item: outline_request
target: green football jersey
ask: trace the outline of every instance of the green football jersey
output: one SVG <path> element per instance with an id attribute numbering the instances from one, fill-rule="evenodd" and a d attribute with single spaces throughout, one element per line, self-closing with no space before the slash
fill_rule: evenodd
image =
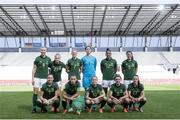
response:
<path id="1" fill-rule="evenodd" d="M 53 61 L 50 63 L 51 73 L 52 74 L 54 78 L 53 82 L 56 82 L 61 81 L 61 77 L 62 69 L 67 67 L 65 65 L 64 63 L 60 61 L 58 64 Z"/>
<path id="2" fill-rule="evenodd" d="M 44 92 L 43 97 L 43 98 L 48 99 L 50 99 L 55 96 L 55 92 L 58 90 L 58 86 L 56 82 L 55 84 L 53 81 L 52 85 L 49 85 L 47 82 L 43 84 L 41 90 L 42 91 Z"/>
<path id="3" fill-rule="evenodd" d="M 140 97 L 141 93 L 144 89 L 144 88 L 143 84 L 136 85 L 133 83 L 132 83 L 128 85 L 128 91 L 131 91 L 131 96 L 135 97 L 136 98 Z"/>
<path id="4" fill-rule="evenodd" d="M 43 56 L 40 56 L 36 57 L 36 58 L 34 62 L 34 65 L 36 65 L 36 71 L 34 77 L 40 78 L 44 79 L 47 78 L 48 74 L 48 68 L 51 61 L 51 60 L 48 56 L 42 57 Z"/>
<path id="5" fill-rule="evenodd" d="M 122 68 L 122 72 L 124 75 L 124 80 L 132 80 L 134 76 L 135 74 L 136 76 L 136 71 L 138 67 L 138 65 L 136 61 L 134 60 L 128 61 L 130 60 L 127 60 L 123 61 L 121 66 Z"/>
<path id="6" fill-rule="evenodd" d="M 65 86 L 64 91 L 69 95 L 73 95 L 80 91 L 80 83 L 78 81 L 74 84 L 70 83 L 72 82 L 70 81 L 66 83 Z"/>
<path id="7" fill-rule="evenodd" d="M 106 80 L 114 80 L 115 75 L 117 71 L 117 63 L 115 59 L 111 59 L 105 58 L 107 59 L 103 59 L 100 64 L 102 75 L 103 73 L 103 78 L 101 79 Z"/>
<path id="8" fill-rule="evenodd" d="M 89 94 L 90 99 L 91 98 L 95 98 L 99 96 L 100 96 L 101 92 L 103 89 L 101 85 L 99 84 L 98 83 L 95 87 L 92 83 L 89 88 L 88 87 L 87 91 Z"/>
<path id="9" fill-rule="evenodd" d="M 116 83 L 115 83 L 111 85 L 110 90 L 112 92 L 112 96 L 116 98 L 119 98 L 124 96 L 126 94 L 124 94 L 126 90 L 126 88 L 124 84 L 122 84 L 118 85 L 120 86 L 116 85 Z"/>
<path id="10" fill-rule="evenodd" d="M 66 65 L 67 65 L 69 71 L 68 74 L 68 78 L 70 81 L 70 77 L 73 75 L 76 75 L 76 77 L 79 81 L 81 79 L 80 76 L 80 70 L 82 66 L 82 63 L 80 59 L 76 58 L 77 59 L 72 58 L 68 60 Z"/>

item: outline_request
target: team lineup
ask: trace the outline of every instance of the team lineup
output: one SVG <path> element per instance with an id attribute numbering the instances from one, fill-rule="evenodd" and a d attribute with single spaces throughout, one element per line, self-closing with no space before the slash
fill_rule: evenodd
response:
<path id="1" fill-rule="evenodd" d="M 112 58 L 112 54 L 109 48 L 106 49 L 106 57 L 100 63 L 100 68 L 102 75 L 102 84 L 98 84 L 98 78 L 96 75 L 96 70 L 97 62 L 96 57 L 91 55 L 92 49 L 89 45 L 85 49 L 86 54 L 82 59 L 77 58 L 77 51 L 73 49 L 71 53 L 72 57 L 69 59 L 66 64 L 60 61 L 61 57 L 59 53 L 55 54 L 53 62 L 46 54 L 47 50 L 46 48 L 41 48 L 40 52 L 40 56 L 36 57 L 34 61 L 32 73 L 32 80 L 33 90 L 32 105 L 33 103 L 32 113 L 36 113 L 38 106 L 41 110 L 41 112 L 45 113 L 48 111 L 47 106 L 50 106 L 52 111 L 56 113 L 59 112 L 60 104 L 61 102 L 63 109 L 63 114 L 70 112 L 76 113 L 80 115 L 82 110 L 87 111 L 89 114 L 99 106 L 99 113 L 103 113 L 105 105 L 110 106 L 110 112 L 115 112 L 116 110 L 115 105 L 122 105 L 123 108 L 122 111 L 127 113 L 128 112 L 136 111 L 143 112 L 142 106 L 146 103 L 146 99 L 144 91 L 144 87 L 139 78 L 137 74 L 138 67 L 138 63 L 134 59 L 133 54 L 130 50 L 126 52 L 127 59 L 122 62 L 121 66 L 121 70 L 124 76 L 124 80 L 117 72 L 120 70 L 115 59 Z M 62 86 L 61 79 L 62 69 L 65 69 L 68 75 L 68 81 L 63 88 Z M 80 82 L 81 78 L 80 73 L 82 73 L 82 85 L 85 91 L 82 95 L 80 91 L 81 87 Z"/>

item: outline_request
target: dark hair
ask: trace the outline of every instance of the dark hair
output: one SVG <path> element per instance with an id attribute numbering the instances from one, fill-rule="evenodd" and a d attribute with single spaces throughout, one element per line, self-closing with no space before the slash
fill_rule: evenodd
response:
<path id="1" fill-rule="evenodd" d="M 140 85 L 140 80 L 138 80 L 138 85 Z M 135 76 L 139 78 L 139 75 L 134 75 L 135 78 Z"/>
<path id="2" fill-rule="evenodd" d="M 121 78 L 120 74 L 116 74 L 114 78 L 115 81 L 116 77 L 120 77 L 122 80 L 122 76 Z"/>
<path id="3" fill-rule="evenodd" d="M 47 77 L 51 75 L 53 76 L 54 79 L 54 77 L 53 74 L 49 73 Z"/>
<path id="4" fill-rule="evenodd" d="M 86 46 L 85 49 L 85 50 L 89 47 L 92 51 L 92 47 L 90 46 Z"/>
<path id="5" fill-rule="evenodd" d="M 111 51 L 108 47 L 106 50 L 106 54 L 109 50 L 110 53 Z"/>
<path id="6" fill-rule="evenodd" d="M 129 52 L 130 53 L 133 55 L 133 52 L 131 51 L 126 51 L 126 56 Z M 134 57 L 132 55 L 132 60 L 134 60 Z"/>

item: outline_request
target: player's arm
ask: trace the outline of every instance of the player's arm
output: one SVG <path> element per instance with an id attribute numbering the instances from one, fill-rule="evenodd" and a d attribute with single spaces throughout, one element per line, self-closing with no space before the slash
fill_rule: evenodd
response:
<path id="1" fill-rule="evenodd" d="M 125 69 L 125 64 L 123 62 L 121 65 L 121 70 L 124 75 Z"/>
<path id="2" fill-rule="evenodd" d="M 72 100 L 80 95 L 80 86 L 79 88 L 78 86 L 77 91 L 72 97 L 71 95 L 71 100 Z"/>
<path id="3" fill-rule="evenodd" d="M 70 100 L 70 97 L 68 97 L 66 92 L 64 90 L 63 93 L 63 98 Z"/>
<path id="4" fill-rule="evenodd" d="M 34 85 L 34 75 L 35 77 L 36 68 L 37 68 L 35 64 L 33 64 L 32 75 L 32 85 Z"/>
<path id="5" fill-rule="evenodd" d="M 103 73 L 103 66 L 104 68 L 103 63 L 101 60 L 100 67 L 101 73 Z"/>
<path id="6" fill-rule="evenodd" d="M 139 99 L 138 97 L 138 101 L 145 97 L 145 94 L 144 89 L 141 93 Z"/>
<path id="7" fill-rule="evenodd" d="M 97 99 L 105 97 L 105 93 L 103 89 L 102 88 L 100 95 L 96 98 L 99 98 Z"/>
<path id="8" fill-rule="evenodd" d="M 94 69 L 96 70 L 97 63 L 97 59 L 95 57 Z"/>
<path id="9" fill-rule="evenodd" d="M 82 61 L 80 61 L 80 65 L 79 72 L 82 73 Z"/>
<path id="10" fill-rule="evenodd" d="M 114 69 L 115 73 L 118 71 L 118 68 L 116 60 L 115 59 Z"/>
<path id="11" fill-rule="evenodd" d="M 55 92 L 55 96 L 52 98 L 48 100 L 50 101 L 54 101 L 58 98 L 59 94 L 59 90 L 58 88 Z"/>
<path id="12" fill-rule="evenodd" d="M 127 89 L 124 93 L 124 96 L 120 98 L 122 100 L 126 98 L 128 98 L 128 94 Z"/>
<path id="13" fill-rule="evenodd" d="M 135 71 L 137 75 L 138 70 L 138 66 L 137 61 L 135 65 Z"/>
<path id="14" fill-rule="evenodd" d="M 131 95 L 131 91 L 128 91 L 128 95 L 130 99 L 135 100 L 137 98 L 135 98 Z"/>
<path id="15" fill-rule="evenodd" d="M 41 90 L 40 93 L 40 99 L 43 103 L 48 104 L 48 100 L 44 98 L 43 97 L 44 91 Z"/>
<path id="16" fill-rule="evenodd" d="M 90 100 L 91 102 L 92 98 L 89 97 L 89 91 L 87 89 L 86 94 L 86 100 Z"/>
<path id="17" fill-rule="evenodd" d="M 110 96 L 108 97 L 117 101 L 119 100 L 112 95 L 113 93 L 110 89 L 109 94 L 108 96 Z"/>

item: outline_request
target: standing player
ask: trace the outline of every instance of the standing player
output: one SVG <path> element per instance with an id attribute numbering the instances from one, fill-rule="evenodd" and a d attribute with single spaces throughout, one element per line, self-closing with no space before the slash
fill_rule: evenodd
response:
<path id="1" fill-rule="evenodd" d="M 65 87 L 63 91 L 63 95 L 61 96 L 63 96 L 62 105 L 64 109 L 64 114 L 67 113 L 67 104 L 69 104 L 70 108 L 72 108 L 72 104 L 73 100 L 75 100 L 80 94 L 80 84 L 77 79 L 75 75 L 71 75 L 70 80 L 71 81 L 68 81 L 65 85 Z"/>
<path id="2" fill-rule="evenodd" d="M 124 75 L 124 83 L 126 87 L 126 89 L 131 82 L 132 82 L 133 76 L 137 74 L 138 66 L 137 62 L 134 60 L 132 51 L 128 51 L 126 52 L 127 60 L 123 61 L 121 66 L 123 75 Z"/>
<path id="3" fill-rule="evenodd" d="M 47 55 L 46 57 L 46 53 L 47 49 L 43 47 L 43 48 L 40 49 L 41 55 L 35 58 L 34 65 L 33 63 L 32 77 L 33 93 L 33 99 L 32 97 L 33 106 L 32 113 L 35 113 L 36 111 L 36 105 L 37 97 L 39 90 L 42 86 L 47 80 L 46 81 L 48 74 L 48 67 L 51 61 L 51 60 Z"/>
<path id="4" fill-rule="evenodd" d="M 99 84 L 98 83 L 98 79 L 95 75 L 92 79 L 92 83 L 89 87 L 86 92 L 86 104 L 88 107 L 88 112 L 91 112 L 92 110 L 91 106 L 94 104 L 101 104 L 99 111 L 101 113 L 103 113 L 103 107 L 105 106 L 106 102 L 105 94 L 103 89 L 101 85 Z"/>
<path id="5" fill-rule="evenodd" d="M 117 71 L 117 64 L 116 60 L 112 58 L 111 50 L 108 48 L 107 47 L 106 54 L 106 58 L 101 61 L 100 65 L 101 71 L 103 75 L 102 82 L 102 86 L 104 90 L 106 95 L 107 95 L 108 87 L 110 87 L 114 82 L 114 78 Z"/>
<path id="6" fill-rule="evenodd" d="M 82 64 L 81 60 L 77 58 L 77 51 L 75 50 L 73 50 L 71 54 L 72 56 L 72 58 L 68 60 L 66 65 L 67 67 L 68 76 L 68 80 L 70 80 L 70 76 L 72 75 L 76 75 L 77 80 L 78 80 L 82 79 L 80 77 L 80 75 L 82 71 Z"/>
<path id="7" fill-rule="evenodd" d="M 92 77 L 95 76 L 97 61 L 95 57 L 91 55 L 92 49 L 90 46 L 86 46 L 85 48 L 86 54 L 86 56 L 85 56 L 81 59 L 82 63 L 83 81 L 83 86 L 85 89 L 85 90 L 89 87 L 92 82 Z"/>
<path id="8" fill-rule="evenodd" d="M 56 113 L 57 112 L 60 110 L 58 108 L 60 104 L 60 100 L 58 87 L 57 83 L 53 82 L 53 75 L 51 74 L 49 74 L 47 78 L 47 82 L 43 84 L 41 90 L 40 99 L 38 99 L 37 104 L 37 106 L 41 108 L 41 112 L 45 112 L 43 113 L 47 112 L 47 110 L 46 106 L 50 105 L 51 107 L 52 105 L 52 111 Z"/>
<path id="9" fill-rule="evenodd" d="M 123 110 L 124 112 L 128 112 L 128 105 L 130 101 L 130 99 L 128 97 L 128 93 L 124 84 L 121 83 L 122 79 L 120 75 L 118 74 L 117 74 L 114 79 L 115 81 L 115 83 L 111 85 L 109 93 L 108 104 L 111 108 L 111 110 L 109 111 L 114 112 L 115 110 L 115 105 L 119 105 L 117 104 L 123 105 Z"/>
<path id="10" fill-rule="evenodd" d="M 61 90 L 61 77 L 62 69 L 67 67 L 66 66 L 63 62 L 60 61 L 61 57 L 60 54 L 56 53 L 58 54 L 55 54 L 54 58 L 54 62 L 53 60 L 50 64 L 51 71 L 50 69 L 52 76 L 53 74 L 54 79 L 53 82 L 56 82 L 58 84 L 60 92 Z"/>
<path id="11" fill-rule="evenodd" d="M 142 106 L 146 103 L 146 99 L 144 91 L 144 87 L 143 84 L 140 83 L 139 77 L 138 75 L 134 75 L 133 79 L 133 83 L 129 84 L 128 89 L 128 93 L 131 100 L 131 104 L 130 106 L 131 108 L 133 104 L 133 111 L 134 110 L 138 111 L 143 112 Z M 134 106 L 136 102 L 137 103 L 140 105 L 137 107 Z"/>

